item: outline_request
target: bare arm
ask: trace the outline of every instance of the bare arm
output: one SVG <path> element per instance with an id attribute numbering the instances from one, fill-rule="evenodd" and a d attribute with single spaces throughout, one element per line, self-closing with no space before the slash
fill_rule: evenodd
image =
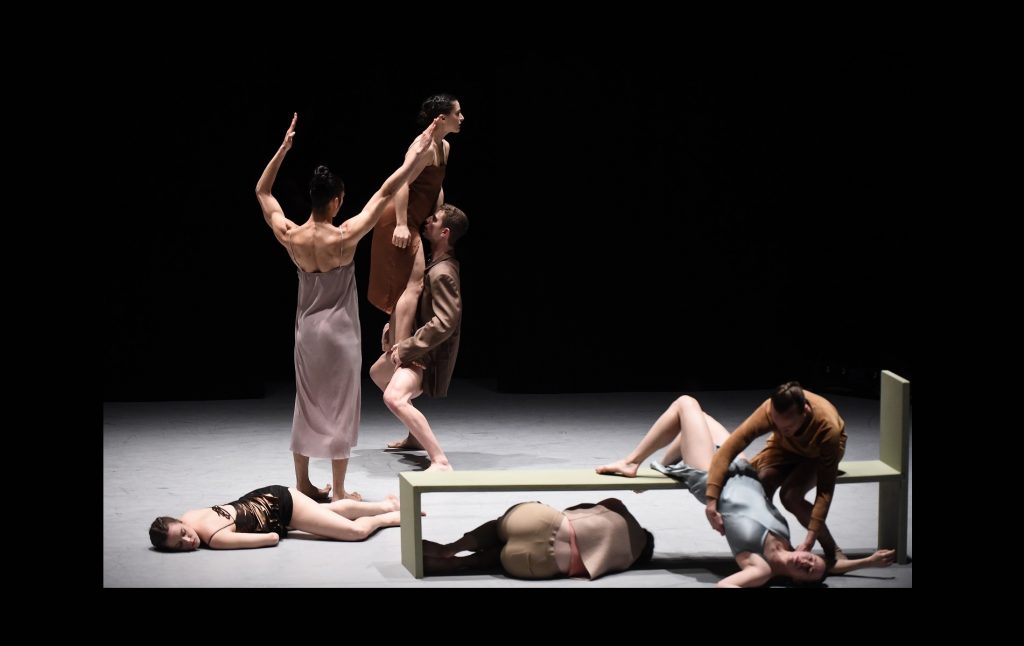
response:
<path id="1" fill-rule="evenodd" d="M 742 552 L 735 557 L 742 570 L 719 581 L 717 587 L 751 588 L 762 586 L 770 580 L 772 575 L 771 568 L 763 558 L 750 552 Z"/>
<path id="2" fill-rule="evenodd" d="M 436 118 L 417 139 L 407 152 L 403 165 L 386 180 L 379 191 L 372 196 L 360 213 L 342 223 L 342 244 L 347 245 L 354 245 L 368 232 L 372 229 L 382 214 L 388 198 L 396 194 L 399 188 L 403 187 L 420 172 L 427 162 L 433 131 L 440 118 Z"/>
<path id="3" fill-rule="evenodd" d="M 231 549 L 244 549 L 268 547 L 276 546 L 280 539 L 278 533 L 254 533 L 220 532 L 210 541 L 209 546 L 212 549 L 226 550 Z"/>
<path id="4" fill-rule="evenodd" d="M 272 229 L 279 242 L 286 244 L 288 230 L 298 225 L 286 218 L 278 201 L 271 193 L 277 174 L 287 152 L 291 148 L 295 133 L 295 127 L 297 120 L 297 113 L 293 113 L 293 118 L 284 138 L 283 142 L 264 170 L 256 186 L 256 195 L 261 207 L 266 222 Z"/>
<path id="5" fill-rule="evenodd" d="M 871 567 L 888 567 L 894 562 L 895 556 L 895 551 L 890 549 L 881 549 L 867 557 L 859 559 L 839 559 L 828 571 L 829 574 L 843 574 L 854 570 Z"/>
<path id="6" fill-rule="evenodd" d="M 396 214 L 396 226 L 393 235 L 392 244 L 400 248 L 404 248 L 408 245 L 411 235 L 407 225 L 408 221 L 407 211 L 409 198 L 409 187 L 408 183 L 402 183 L 400 187 L 396 190 L 394 198 Z M 418 171 L 422 173 L 422 166 Z"/>

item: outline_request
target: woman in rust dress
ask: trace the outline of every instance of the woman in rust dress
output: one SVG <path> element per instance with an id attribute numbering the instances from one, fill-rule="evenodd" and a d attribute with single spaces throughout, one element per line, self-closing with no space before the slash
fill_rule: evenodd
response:
<path id="1" fill-rule="evenodd" d="M 423 102 L 418 120 L 424 125 L 438 119 L 433 135 L 432 153 L 423 158 L 413 175 L 414 179 L 399 187 L 374 228 L 372 243 L 368 298 L 370 303 L 391 317 L 388 326 L 390 344 L 395 344 L 411 336 L 416 308 L 422 285 L 425 263 L 420 234 L 421 225 L 443 202 L 443 183 L 449 152 L 449 143 L 443 139 L 449 134 L 460 132 L 464 118 L 458 99 L 446 93 L 429 97 Z"/>

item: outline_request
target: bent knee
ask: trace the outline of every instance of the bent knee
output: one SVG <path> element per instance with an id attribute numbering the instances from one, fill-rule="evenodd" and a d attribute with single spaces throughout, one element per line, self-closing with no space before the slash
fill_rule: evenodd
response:
<path id="1" fill-rule="evenodd" d="M 674 405 L 678 407 L 681 410 L 685 411 L 690 410 L 694 410 L 701 413 L 701 408 L 699 402 L 691 396 L 687 395 L 683 395 L 675 400 Z"/>
<path id="2" fill-rule="evenodd" d="M 386 406 L 391 410 L 395 410 L 409 404 L 409 397 L 408 393 L 399 390 L 391 387 L 385 389 L 383 398 Z"/>
<path id="3" fill-rule="evenodd" d="M 784 507 L 791 511 L 805 504 L 806 504 L 805 492 L 797 488 L 789 488 L 783 487 L 780 493 L 780 499 Z"/>

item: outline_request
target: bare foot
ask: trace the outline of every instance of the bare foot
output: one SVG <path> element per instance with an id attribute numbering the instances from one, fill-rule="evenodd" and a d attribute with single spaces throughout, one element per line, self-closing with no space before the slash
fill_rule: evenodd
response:
<path id="1" fill-rule="evenodd" d="M 453 471 L 453 467 L 449 464 L 443 464 L 434 462 L 424 471 L 427 472 L 433 471 L 448 472 Z"/>
<path id="2" fill-rule="evenodd" d="M 348 492 L 343 492 L 342 496 L 333 498 L 332 501 L 335 501 L 343 499 L 347 499 L 357 501 L 362 501 L 363 498 L 359 492 L 352 491 Z"/>
<path id="3" fill-rule="evenodd" d="M 639 464 L 626 462 L 625 460 L 620 460 L 609 464 L 596 467 L 595 471 L 599 474 L 615 475 L 619 475 L 632 478 L 636 476 Z"/>
<path id="4" fill-rule="evenodd" d="M 331 502 L 330 492 L 331 492 L 332 487 L 331 483 L 322 488 L 315 488 L 312 484 L 308 483 L 305 486 L 301 485 L 297 485 L 297 489 L 302 493 L 319 503 Z"/>
<path id="5" fill-rule="evenodd" d="M 387 511 L 400 511 L 400 506 L 399 499 L 393 494 L 388 494 L 382 503 Z"/>
<path id="6" fill-rule="evenodd" d="M 387 449 L 412 450 L 423 450 L 423 448 L 412 435 L 408 435 L 405 439 L 389 442 L 385 445 Z"/>

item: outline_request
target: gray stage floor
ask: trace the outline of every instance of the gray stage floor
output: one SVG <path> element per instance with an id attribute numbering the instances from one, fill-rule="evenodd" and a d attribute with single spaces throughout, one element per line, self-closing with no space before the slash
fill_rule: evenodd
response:
<path id="1" fill-rule="evenodd" d="M 491 493 L 425 494 L 423 537 L 445 543 L 523 500 L 539 499 L 558 508 L 618 496 L 657 539 L 651 566 L 594 580 L 517 581 L 495 574 L 414 579 L 400 563 L 399 529 L 384 529 L 362 543 L 332 542 L 295 533 L 272 549 L 162 554 L 151 549 L 146 529 L 157 515 L 177 516 L 189 509 L 230 501 L 253 488 L 270 484 L 294 485 L 293 463 L 288 449 L 294 389 L 280 384 L 261 400 L 104 404 L 104 491 L 103 584 L 109 587 L 658 587 L 710 587 L 735 568 L 726 541 L 708 526 L 702 507 L 687 491 Z M 499 394 L 484 383 L 456 381 L 447 400 L 418 400 L 456 469 L 588 468 L 624 456 L 678 393 L 618 393 L 555 395 Z M 426 454 L 381 451 L 386 441 L 404 436 L 404 430 L 385 408 L 375 386 L 364 383 L 361 437 L 350 462 L 347 485 L 372 500 L 397 491 L 396 472 L 423 468 Z M 829 526 L 848 555 L 865 554 L 876 548 L 877 484 L 839 484 L 829 516 Z M 878 458 L 878 401 L 830 395 L 848 424 L 847 460 Z M 767 392 L 693 392 L 705 409 L 732 431 L 765 397 Z M 860 571 L 826 580 L 827 587 L 912 587 L 912 564 Z M 311 460 L 311 475 L 316 484 L 330 483 L 330 462 Z M 785 511 L 795 537 L 802 538 L 804 529 Z M 763 446 L 765 438 L 758 438 L 748 456 Z M 912 556 L 912 476 L 910 550 Z"/>

